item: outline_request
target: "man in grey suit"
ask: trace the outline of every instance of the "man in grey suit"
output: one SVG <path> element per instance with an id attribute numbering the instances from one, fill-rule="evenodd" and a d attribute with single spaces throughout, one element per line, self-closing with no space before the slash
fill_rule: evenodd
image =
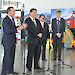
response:
<path id="1" fill-rule="evenodd" d="M 53 19 L 52 20 L 52 28 L 53 34 L 52 33 L 53 37 L 52 35 L 53 39 L 54 55 L 54 60 L 56 60 L 57 58 L 57 48 L 58 46 L 58 60 L 61 61 L 61 54 L 62 42 L 63 34 L 65 31 L 65 21 L 62 17 L 61 19 L 61 11 L 57 11 L 56 14 L 57 17 Z M 58 39 L 58 43 L 57 41 Z"/>
<path id="2" fill-rule="evenodd" d="M 22 29 L 27 27 L 27 25 L 23 23 L 23 25 L 16 27 L 15 22 L 13 16 L 14 18 L 15 12 L 15 11 L 13 7 L 8 7 L 7 11 L 7 15 L 4 19 L 3 22 L 3 26 L 4 32 L 3 33 L 2 44 L 4 48 L 4 55 L 3 60 L 2 71 L 1 75 L 6 75 L 8 73 L 9 74 L 13 73 L 11 74 L 19 74 L 16 72 L 14 72 L 14 63 L 15 53 L 16 41 L 16 37 L 17 27 L 19 30 L 23 30 Z"/>

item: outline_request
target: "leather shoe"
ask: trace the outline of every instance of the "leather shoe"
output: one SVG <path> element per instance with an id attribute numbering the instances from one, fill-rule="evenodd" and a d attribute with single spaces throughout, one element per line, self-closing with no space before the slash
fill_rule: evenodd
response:
<path id="1" fill-rule="evenodd" d="M 47 59 L 42 59 L 43 61 L 47 61 Z"/>
<path id="2" fill-rule="evenodd" d="M 28 69 L 28 71 L 33 71 L 30 69 Z"/>
<path id="3" fill-rule="evenodd" d="M 56 58 L 54 58 L 53 61 L 56 61 Z"/>
<path id="4" fill-rule="evenodd" d="M 62 61 L 59 57 L 58 60 L 58 61 Z"/>
<path id="5" fill-rule="evenodd" d="M 7 72 L 7 74 L 19 74 L 17 72 L 11 71 L 12 72 Z"/>

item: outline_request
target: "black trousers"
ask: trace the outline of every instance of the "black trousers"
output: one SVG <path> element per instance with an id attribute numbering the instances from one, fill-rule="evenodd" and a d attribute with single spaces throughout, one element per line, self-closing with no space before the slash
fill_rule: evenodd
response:
<path id="1" fill-rule="evenodd" d="M 62 38 L 63 37 L 59 38 L 56 36 L 57 37 L 53 38 L 53 42 L 54 52 L 54 58 L 57 58 L 57 48 L 58 50 L 58 59 L 61 59 L 61 54 L 62 42 Z M 58 39 L 58 43 L 57 41 Z"/>
<path id="2" fill-rule="evenodd" d="M 6 75 L 6 72 L 9 71 L 9 72 L 13 71 L 14 65 L 15 52 L 15 45 L 12 45 L 4 47 L 4 54 L 2 67 L 2 74 L 5 75 Z"/>
<path id="3" fill-rule="evenodd" d="M 39 56 L 40 50 L 40 44 L 39 43 L 35 44 L 28 43 L 28 51 L 27 60 L 27 64 L 26 65 L 27 69 L 31 69 L 32 67 L 32 63 L 33 57 L 34 55 L 34 67 L 38 67 Z"/>
<path id="4" fill-rule="evenodd" d="M 46 48 L 46 40 L 43 40 L 41 46 L 43 46 L 42 51 L 42 60 L 45 60 Z"/>

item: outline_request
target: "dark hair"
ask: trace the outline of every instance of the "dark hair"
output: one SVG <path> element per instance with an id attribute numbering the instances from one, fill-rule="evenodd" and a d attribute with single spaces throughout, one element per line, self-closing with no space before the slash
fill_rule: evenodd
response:
<path id="1" fill-rule="evenodd" d="M 55 12 L 57 13 L 61 13 L 61 11 L 59 10 L 57 11 Z"/>
<path id="2" fill-rule="evenodd" d="M 33 8 L 29 10 L 31 11 L 30 12 L 32 12 L 34 10 L 38 11 L 36 10 L 38 9 Z"/>
<path id="3" fill-rule="evenodd" d="M 41 18 L 39 17 L 44 16 L 44 18 L 45 18 L 44 14 L 42 14 L 38 17 Z"/>
<path id="4" fill-rule="evenodd" d="M 12 7 L 8 7 L 7 10 L 7 15 L 8 13 L 9 12 L 11 8 L 14 8 Z"/>

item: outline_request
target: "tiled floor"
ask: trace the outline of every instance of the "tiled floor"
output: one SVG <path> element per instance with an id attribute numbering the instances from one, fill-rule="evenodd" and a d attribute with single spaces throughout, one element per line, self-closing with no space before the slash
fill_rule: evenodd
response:
<path id="1" fill-rule="evenodd" d="M 74 68 L 67 67 L 69 66 L 62 65 L 62 63 L 57 61 L 52 61 L 53 55 L 53 51 L 51 48 L 50 55 L 50 62 L 49 66 L 50 68 L 47 72 L 48 66 L 48 59 L 49 55 L 48 57 L 49 53 L 48 55 L 49 51 L 48 47 L 47 46 L 46 53 L 47 63 L 46 61 L 42 61 L 40 56 L 40 59 L 39 64 L 41 68 L 42 66 L 43 70 L 42 71 L 40 70 L 34 70 L 34 58 L 33 61 L 33 65 L 32 72 L 28 72 L 26 68 L 25 69 L 26 74 L 24 75 L 56 75 L 54 74 L 59 75 L 75 75 L 75 50 L 73 49 L 70 50 L 62 49 L 62 57 L 63 61 L 64 60 L 65 64 L 72 65 L 73 67 Z M 23 70 L 24 66 L 24 59 L 23 61 L 24 57 L 24 40 L 18 40 L 17 42 L 16 51 L 16 55 L 15 59 L 14 70 L 17 72 L 19 72 L 19 75 L 23 75 L 24 68 Z M 0 45 L 0 74 L 1 72 L 2 63 L 3 55 L 3 48 L 1 44 Z M 28 51 L 26 47 L 25 52 L 25 61 L 27 57 L 27 51 Z M 1 34 L 0 36 L 0 44 L 1 42 Z M 63 58 L 63 54 L 64 55 L 64 59 Z M 52 72 L 54 73 L 51 73 Z"/>

